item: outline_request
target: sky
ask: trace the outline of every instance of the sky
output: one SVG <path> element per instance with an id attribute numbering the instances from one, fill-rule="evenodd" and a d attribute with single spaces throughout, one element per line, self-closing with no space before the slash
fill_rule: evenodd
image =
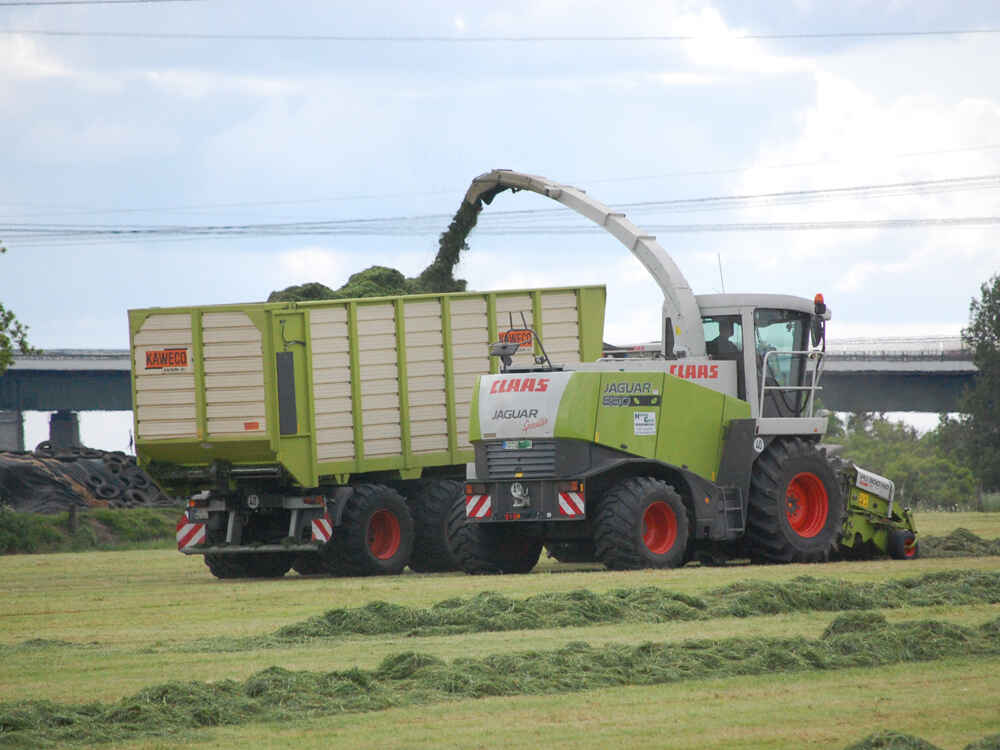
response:
<path id="1" fill-rule="evenodd" d="M 1000 7 L 994 2 L 673 1 L 456 3 L 179 0 L 155 2 L 26 6 L 0 3 L 0 164 L 6 177 L 0 187 L 0 299 L 30 327 L 32 344 L 44 348 L 128 348 L 127 309 L 264 300 L 271 290 L 312 280 L 337 288 L 352 273 L 378 263 L 415 275 L 435 256 L 437 240 L 474 176 L 502 166 L 578 186 L 656 235 L 697 292 L 769 292 L 824 297 L 833 311 L 829 337 L 957 335 L 980 285 L 1000 269 L 1000 77 L 1000 33 L 812 37 L 833 34 L 1000 29 Z M 643 267 L 614 239 L 540 196 L 504 193 L 485 211 L 456 274 L 478 290 L 601 283 L 608 287 L 605 340 L 620 344 L 658 339 L 661 294 Z M 369 220 L 373 232 L 314 235 L 247 227 L 302 222 L 352 222 Z M 121 440 L 129 419 L 85 414 L 84 441 Z M 117 229 L 179 227 L 153 236 L 80 235 L 81 228 Z M 244 227 L 207 239 L 193 227 Z M 29 444 L 37 432 L 37 414 L 29 419 Z M 771 195 L 722 201 L 704 198 Z"/>

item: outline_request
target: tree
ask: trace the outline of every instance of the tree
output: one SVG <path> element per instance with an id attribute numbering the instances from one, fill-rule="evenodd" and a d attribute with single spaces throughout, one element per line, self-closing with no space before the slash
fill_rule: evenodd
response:
<path id="1" fill-rule="evenodd" d="M 966 450 L 975 475 L 985 489 L 1000 489 L 1000 273 L 981 285 L 981 299 L 971 299 L 969 326 L 962 331 L 963 342 L 973 351 L 973 358 L 978 370 L 973 386 L 964 393 L 960 404 L 965 428 Z"/>
<path id="2" fill-rule="evenodd" d="M 20 323 L 12 311 L 8 310 L 0 302 L 0 376 L 4 373 L 13 361 L 14 353 L 30 354 L 34 351 L 28 342 L 27 337 L 28 327 Z M 0 246 L 0 254 L 6 253 L 6 248 Z"/>

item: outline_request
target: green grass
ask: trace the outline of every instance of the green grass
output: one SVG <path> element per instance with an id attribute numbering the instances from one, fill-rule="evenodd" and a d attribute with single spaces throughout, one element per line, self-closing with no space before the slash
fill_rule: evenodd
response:
<path id="1" fill-rule="evenodd" d="M 922 534 L 937 536 L 944 536 L 958 528 L 964 528 L 983 538 L 992 539 L 1000 537 L 1000 508 L 996 511 L 983 513 L 975 512 L 922 512 L 918 510 L 914 514 L 917 530 Z"/>
<path id="2" fill-rule="evenodd" d="M 694 641 L 722 642 L 735 636 L 747 640 L 816 642 L 839 614 L 810 608 L 780 614 L 724 615 L 707 619 L 550 626 L 537 629 L 424 635 L 419 630 L 370 636 L 347 634 L 237 651 L 212 648 L 212 639 L 265 640 L 279 630 L 333 610 L 363 607 L 373 601 L 423 610 L 447 599 L 472 600 L 488 591 L 517 602 L 540 594 L 545 601 L 583 589 L 600 598 L 616 590 L 664 589 L 701 600 L 740 581 L 752 582 L 730 596 L 757 589 L 774 594 L 803 576 L 844 580 L 850 587 L 883 585 L 942 572 L 976 571 L 992 577 L 1000 568 L 997 557 L 922 559 L 906 563 L 881 560 L 814 565 L 695 567 L 666 571 L 608 572 L 593 566 L 544 564 L 529 576 L 480 577 L 446 574 L 360 579 L 303 578 L 293 574 L 279 580 L 219 581 L 211 577 L 200 558 L 161 550 L 1 556 L 0 700 L 39 699 L 75 707 L 92 700 L 110 705 L 167 682 L 232 680 L 241 685 L 274 665 L 295 673 L 374 672 L 384 660 L 415 651 L 444 666 L 470 656 L 478 662 L 528 651 L 553 655 L 574 642 L 588 641 L 591 656 L 638 649 L 648 641 L 667 647 Z M 950 750 L 1000 730 L 995 700 L 1000 684 L 1000 658 L 956 656 L 906 664 L 810 671 L 692 679 L 667 685 L 620 685 L 567 692 L 475 698 L 450 695 L 441 703 L 426 702 L 365 713 L 305 717 L 288 702 L 289 717 L 226 727 L 168 730 L 162 737 L 125 738 L 100 747 L 323 747 L 602 747 L 629 741 L 638 746 L 662 746 L 664 736 L 676 747 L 845 747 L 883 729 L 906 731 Z M 928 606 L 876 610 L 892 625 L 928 619 L 971 631 L 1000 615 L 1000 604 L 939 602 Z M 992 515 L 933 514 L 954 522 L 940 527 L 942 535 L 961 525 L 988 539 L 999 537 Z"/>
<path id="3" fill-rule="evenodd" d="M 71 532 L 70 512 L 55 514 L 32 514 L 0 509 L 0 554 L 46 553 L 90 550 L 166 548 L 175 544 L 175 529 L 180 510 L 176 508 L 142 508 L 120 509 L 93 508 L 79 510 L 77 529 Z"/>

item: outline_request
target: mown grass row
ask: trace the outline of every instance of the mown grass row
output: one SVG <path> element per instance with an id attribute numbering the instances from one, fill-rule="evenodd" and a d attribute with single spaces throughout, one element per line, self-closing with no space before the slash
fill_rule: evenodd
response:
<path id="1" fill-rule="evenodd" d="M 170 736 L 200 728 L 250 722 L 290 721 L 307 717 L 383 710 L 393 707 L 481 697 L 554 694 L 628 685 L 647 686 L 695 679 L 865 667 L 957 657 L 1000 656 L 1000 617 L 973 628 L 930 620 L 889 624 L 882 615 L 872 612 L 851 612 L 835 617 L 819 639 L 754 637 L 595 647 L 578 641 L 554 650 L 521 652 L 447 661 L 413 651 L 387 657 L 375 670 L 354 669 L 330 672 L 293 671 L 271 666 L 243 681 L 173 682 L 153 686 L 114 703 L 65 704 L 30 700 L 0 704 L 0 747 L 35 747 L 67 743 L 93 743 L 147 736 Z"/>
<path id="2" fill-rule="evenodd" d="M 658 623 L 808 612 L 835 612 L 889 608 L 991 604 L 1000 602 L 1000 571 L 957 570 L 930 573 L 917 577 L 874 583 L 853 583 L 843 580 L 801 576 L 787 582 L 744 580 L 695 596 L 653 586 L 621 588 L 599 594 L 585 589 L 566 592 L 550 592 L 519 599 L 488 591 L 444 600 L 429 607 L 411 607 L 378 600 L 359 607 L 331 609 L 322 614 L 278 629 L 272 634 L 236 638 L 225 636 L 201 639 L 181 647 L 186 650 L 223 651 L 276 647 L 347 635 L 393 635 L 430 636 L 632 623 Z"/>
<path id="3" fill-rule="evenodd" d="M 884 731 L 869 736 L 859 742 L 850 745 L 844 750 L 942 750 L 941 748 L 919 737 L 904 733 L 892 731 Z M 963 750 L 1000 750 L 1000 734 L 994 734 L 983 738 L 966 746 Z"/>

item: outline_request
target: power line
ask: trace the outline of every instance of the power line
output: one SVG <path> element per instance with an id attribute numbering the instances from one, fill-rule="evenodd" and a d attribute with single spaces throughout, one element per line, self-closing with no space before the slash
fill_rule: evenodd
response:
<path id="1" fill-rule="evenodd" d="M 245 34 L 137 31 L 90 31 L 43 29 L 0 29 L 0 33 L 60 37 L 84 37 L 218 41 L 222 40 L 357 43 L 405 43 L 466 44 L 489 43 L 603 43 L 626 42 L 672 42 L 695 41 L 702 39 L 724 39 L 728 41 L 755 40 L 906 38 L 986 35 L 1000 34 L 1000 28 L 982 28 L 978 29 L 951 29 L 941 30 L 820 32 L 814 33 L 764 33 L 724 35 L 614 35 L 549 36 L 509 35 L 487 36 L 424 35 L 352 35 L 330 34 Z M 131 0 L 135 2 L 153 0 Z"/>
<path id="2" fill-rule="evenodd" d="M 1 0 L 0 6 L 6 7 L 17 6 L 32 6 L 37 7 L 51 5 L 94 5 L 117 4 L 134 4 L 176 2 L 199 2 L 203 0 Z"/>

